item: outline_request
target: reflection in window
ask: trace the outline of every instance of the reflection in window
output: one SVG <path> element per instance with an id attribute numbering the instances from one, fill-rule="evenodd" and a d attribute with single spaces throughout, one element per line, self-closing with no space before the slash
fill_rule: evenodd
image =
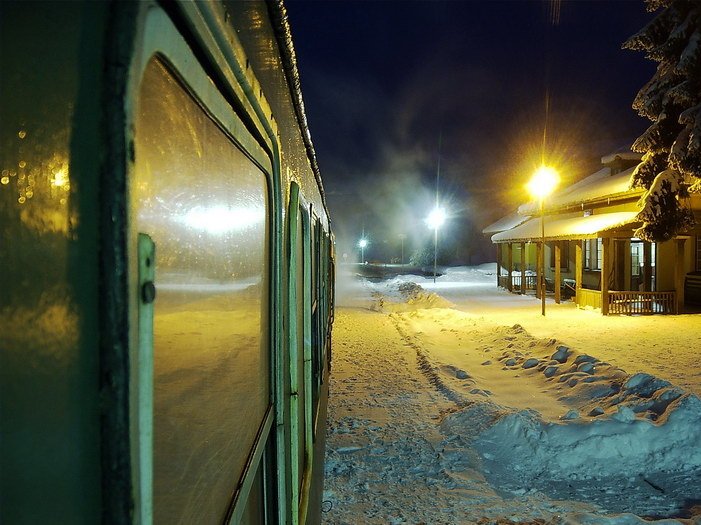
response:
<path id="1" fill-rule="evenodd" d="M 153 60 L 148 66 L 142 80 L 136 126 L 136 176 L 132 183 L 132 212 L 136 230 L 151 235 L 156 245 L 156 297 L 154 327 L 154 512 L 156 524 L 221 523 L 238 483 L 269 404 L 269 370 L 267 322 L 268 256 L 267 191 L 265 174 L 222 132 L 160 62 Z"/>

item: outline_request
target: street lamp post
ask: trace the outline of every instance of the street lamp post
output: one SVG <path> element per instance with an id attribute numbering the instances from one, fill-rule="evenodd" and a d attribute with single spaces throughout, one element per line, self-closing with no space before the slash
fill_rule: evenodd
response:
<path id="1" fill-rule="evenodd" d="M 368 243 L 367 239 L 361 238 L 358 243 L 358 247 L 360 247 L 361 251 L 361 264 L 364 264 L 364 250 Z"/>
<path id="2" fill-rule="evenodd" d="M 438 228 L 437 226 L 434 230 L 434 261 L 433 276 L 433 280 L 434 284 L 436 283 L 437 271 L 437 252 Z"/>
<path id="3" fill-rule="evenodd" d="M 540 280 L 539 284 L 541 297 L 541 314 L 545 317 L 545 294 L 546 290 L 545 271 L 545 241 L 544 218 L 544 199 L 553 192 L 559 181 L 559 176 L 556 170 L 542 165 L 535 173 L 529 182 L 527 188 L 530 194 L 539 200 L 539 205 L 541 229 L 541 243 Z"/>
<path id="4" fill-rule="evenodd" d="M 433 282 L 436 283 L 437 267 L 437 252 L 438 230 L 440 226 L 444 223 L 446 217 L 445 212 L 442 208 L 436 206 L 429 215 L 427 219 L 428 226 L 434 229 L 434 261 Z"/>
<path id="5" fill-rule="evenodd" d="M 404 240 L 406 239 L 407 235 L 405 234 L 399 234 L 399 236 L 401 243 L 401 263 L 403 266 L 404 262 Z"/>

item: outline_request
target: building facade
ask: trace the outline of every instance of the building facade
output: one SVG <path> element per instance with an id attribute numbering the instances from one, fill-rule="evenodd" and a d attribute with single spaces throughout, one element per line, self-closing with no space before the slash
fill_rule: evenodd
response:
<path id="1" fill-rule="evenodd" d="M 516 212 L 485 228 L 483 232 L 490 235 L 497 248 L 498 285 L 516 293 L 553 293 L 556 302 L 570 298 L 579 306 L 600 309 L 603 314 L 681 313 L 692 309 L 701 299 L 701 277 L 696 274 L 701 268 L 701 228 L 697 225 L 692 231 L 662 243 L 649 243 L 635 237 L 634 232 L 641 224 L 637 218 L 640 208 L 638 204 L 644 190 L 629 188 L 630 177 L 640 157 L 630 153 L 617 153 L 602 158 L 602 169 L 576 183 L 559 190 L 545 201 L 542 217 L 537 203 L 532 202 L 521 205 Z M 701 198 L 692 195 L 687 202 L 701 224 Z M 540 276 L 541 256 L 545 259 L 544 276 Z"/>

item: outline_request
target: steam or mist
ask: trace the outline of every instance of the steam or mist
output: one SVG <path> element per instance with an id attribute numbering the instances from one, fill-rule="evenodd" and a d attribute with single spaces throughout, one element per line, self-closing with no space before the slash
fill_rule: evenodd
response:
<path id="1" fill-rule="evenodd" d="M 387 262 L 401 258 L 401 235 L 407 235 L 404 244 L 405 259 L 431 241 L 432 233 L 423 222 L 435 203 L 439 136 L 442 136 L 439 200 L 453 215 L 438 234 L 445 262 L 476 264 L 493 258 L 493 247 L 480 231 L 527 199 L 523 186 L 544 156 L 559 168 L 565 184 L 594 171 L 601 156 L 627 145 L 647 125 L 629 108 L 635 93 L 649 76 L 651 65 L 620 50 L 620 43 L 645 24 L 647 17 L 643 6 L 633 2 L 550 2 L 545 8 L 542 2 L 425 2 L 397 4 L 390 2 L 293 2 L 288 5 L 298 56 L 307 110 L 338 242 L 337 251 L 349 261 L 359 260 L 358 240 L 364 233 L 370 243 L 365 249 L 365 259 Z M 550 93 L 547 141 L 543 147 L 544 95 Z"/>

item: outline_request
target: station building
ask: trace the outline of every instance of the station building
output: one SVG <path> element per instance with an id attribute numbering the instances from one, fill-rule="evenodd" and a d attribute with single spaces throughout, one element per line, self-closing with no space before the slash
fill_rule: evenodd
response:
<path id="1" fill-rule="evenodd" d="M 639 202 L 644 193 L 643 188 L 630 189 L 630 181 L 633 170 L 640 161 L 640 155 L 632 153 L 616 153 L 602 157 L 602 169 L 579 181 L 557 191 L 544 201 L 542 218 L 538 202 L 525 203 L 512 213 L 483 229 L 497 247 L 497 285 L 515 293 L 534 293 L 540 298 L 542 282 L 546 283 L 544 293 L 553 295 L 557 303 L 569 298 L 582 308 L 588 307 L 600 310 L 602 314 L 674 314 L 698 310 L 701 303 L 701 195 L 692 195 L 686 203 L 694 213 L 697 222 L 693 230 L 662 243 L 647 242 L 635 237 L 634 232 L 642 224 L 638 218 L 641 208 Z M 545 258 L 544 279 L 540 279 L 540 256 Z"/>

